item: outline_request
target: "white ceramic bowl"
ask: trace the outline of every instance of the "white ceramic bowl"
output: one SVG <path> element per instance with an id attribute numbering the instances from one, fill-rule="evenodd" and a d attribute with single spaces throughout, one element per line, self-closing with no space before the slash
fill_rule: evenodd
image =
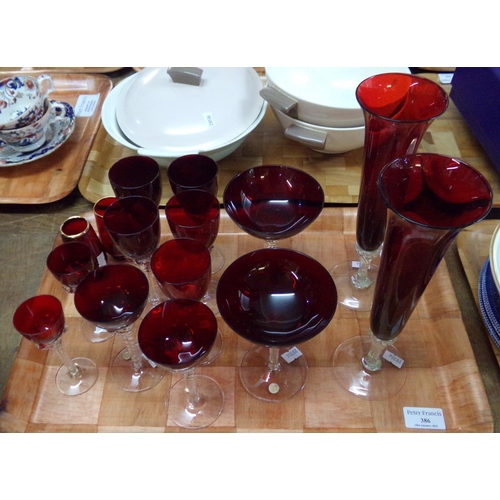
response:
<path id="1" fill-rule="evenodd" d="M 115 141 L 128 148 L 140 155 L 152 157 L 162 166 L 168 166 L 172 161 L 181 156 L 200 153 L 210 157 L 216 161 L 224 158 L 236 150 L 245 140 L 250 133 L 257 127 L 264 117 L 267 109 L 267 102 L 263 101 L 261 110 L 250 125 L 243 131 L 225 143 L 221 143 L 209 150 L 199 150 L 195 148 L 190 148 L 174 150 L 157 150 L 141 147 L 130 140 L 122 131 L 118 123 L 116 113 L 119 98 L 121 94 L 131 82 L 133 75 L 119 83 L 108 95 L 103 104 L 101 116 L 103 125 L 107 132 Z"/>
<path id="2" fill-rule="evenodd" d="M 327 127 L 311 124 L 292 118 L 286 114 L 272 107 L 273 113 L 281 125 L 284 132 L 285 136 L 302 144 L 310 148 L 315 151 L 331 154 L 337 154 L 347 152 L 364 146 L 364 140 L 365 126 L 349 127 L 338 128 L 334 127 Z"/>
<path id="3" fill-rule="evenodd" d="M 489 253 L 491 271 L 497 288 L 500 293 L 500 225 L 498 225 L 495 230 L 492 236 Z"/>
<path id="4" fill-rule="evenodd" d="M 364 117 L 355 95 L 357 86 L 365 79 L 376 74 L 392 72 L 410 73 L 408 68 L 379 67 L 361 68 L 319 67 L 315 68 L 307 67 L 288 68 L 284 67 L 266 67 L 267 86 L 260 93 L 273 108 L 301 121 L 320 126 L 331 127 L 356 127 L 364 124 Z"/>

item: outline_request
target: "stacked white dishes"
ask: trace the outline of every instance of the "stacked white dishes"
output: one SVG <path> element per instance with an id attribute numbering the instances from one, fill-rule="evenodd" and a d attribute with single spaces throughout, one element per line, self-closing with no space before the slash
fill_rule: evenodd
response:
<path id="1" fill-rule="evenodd" d="M 490 247 L 490 253 L 489 257 L 484 264 L 480 272 L 478 288 L 478 295 L 479 303 L 483 319 L 491 338 L 497 347 L 500 348 L 500 226 L 498 226 L 493 235 Z"/>
<path id="2" fill-rule="evenodd" d="M 109 135 L 122 145 L 134 150 L 140 155 L 152 157 L 161 165 L 168 165 L 176 158 L 189 154 L 201 153 L 218 161 L 237 149 L 264 117 L 268 105 L 259 94 L 263 86 L 261 78 L 253 68 L 228 67 L 224 68 L 203 68 L 146 68 L 124 80 L 111 91 L 103 104 L 102 122 Z"/>
<path id="3" fill-rule="evenodd" d="M 316 151 L 333 154 L 346 152 L 362 147 L 364 143 L 364 117 L 363 112 L 356 99 L 356 88 L 365 79 L 376 74 L 392 72 L 409 73 L 409 68 L 384 67 L 360 68 L 322 67 L 318 68 L 304 67 L 289 68 L 283 67 L 266 67 L 267 86 L 261 91 L 261 96 L 269 103 L 286 136 Z"/>

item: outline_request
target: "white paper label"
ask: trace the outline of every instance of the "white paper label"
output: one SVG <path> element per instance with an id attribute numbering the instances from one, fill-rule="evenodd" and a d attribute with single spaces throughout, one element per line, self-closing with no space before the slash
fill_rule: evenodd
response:
<path id="1" fill-rule="evenodd" d="M 453 78 L 454 73 L 440 73 L 439 76 L 440 83 L 445 84 L 450 84 Z"/>
<path id="2" fill-rule="evenodd" d="M 355 269 L 357 269 L 361 266 L 360 265 L 359 261 L 352 261 L 351 263 L 351 267 Z"/>
<path id="3" fill-rule="evenodd" d="M 282 354 L 282 357 L 289 363 L 290 363 L 301 356 L 303 356 L 301 352 L 297 347 L 293 347 L 288 351 Z"/>
<path id="4" fill-rule="evenodd" d="M 403 409 L 406 428 L 426 429 L 433 430 L 445 430 L 446 428 L 442 409 L 436 408 L 405 407 Z"/>
<path id="5" fill-rule="evenodd" d="M 404 362 L 404 360 L 393 353 L 387 350 L 385 350 L 382 357 L 394 365 L 399 368 L 401 368 Z"/>
<path id="6" fill-rule="evenodd" d="M 75 116 L 80 116 L 85 117 L 92 116 L 96 108 L 99 101 L 100 94 L 93 95 L 80 95 L 74 108 Z"/>

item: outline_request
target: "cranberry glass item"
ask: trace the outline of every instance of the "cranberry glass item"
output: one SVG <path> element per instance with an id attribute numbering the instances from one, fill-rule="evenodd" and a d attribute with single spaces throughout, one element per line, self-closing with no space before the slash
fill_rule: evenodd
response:
<path id="1" fill-rule="evenodd" d="M 247 254 L 234 261 L 222 274 L 217 290 L 217 303 L 221 316 L 230 328 L 243 338 L 257 344 L 245 354 L 239 369 L 241 381 L 248 392 L 258 399 L 273 402 L 281 402 L 295 395 L 304 387 L 308 363 L 295 346 L 316 336 L 327 326 L 333 317 L 337 306 L 336 288 L 331 276 L 321 264 L 307 255 L 292 250 L 275 248 L 258 250 Z M 299 354 L 292 359 L 288 358 L 294 352 Z"/>
<path id="2" fill-rule="evenodd" d="M 105 197 L 100 199 L 95 203 L 93 208 L 98 234 L 105 252 L 115 260 L 121 261 L 124 260 L 124 256 L 115 245 L 104 226 L 103 220 L 104 214 L 109 206 L 119 199 L 115 197 Z"/>
<path id="3" fill-rule="evenodd" d="M 157 286 L 150 269 L 150 259 L 157 247 L 160 239 L 160 223 L 158 206 L 149 198 L 138 196 L 131 196 L 118 200 L 109 206 L 104 215 L 103 220 L 104 226 L 114 243 L 125 257 L 139 266 L 149 279 L 150 287 L 149 301 L 154 305 L 158 304 L 160 300 L 157 290 Z"/>
<path id="4" fill-rule="evenodd" d="M 76 288 L 83 278 L 97 267 L 97 262 L 89 246 L 82 242 L 74 241 L 61 244 L 54 248 L 47 257 L 46 263 L 47 267 L 54 277 L 61 283 L 64 290 L 68 293 L 74 293 Z"/>
<path id="5" fill-rule="evenodd" d="M 202 428 L 210 425 L 222 414 L 224 395 L 218 383 L 210 377 L 195 374 L 194 369 L 208 355 L 217 337 L 217 321 L 211 310 L 202 303 L 188 299 L 175 299 L 159 304 L 150 311 L 141 323 L 138 333 L 138 340 L 140 348 L 146 357 L 156 364 L 175 372 L 182 372 L 183 379 L 175 384 L 169 392 L 168 403 L 168 416 L 174 423 L 182 427 L 193 429 Z"/>
<path id="6" fill-rule="evenodd" d="M 492 192 L 488 183 L 482 175 L 462 160 L 435 154 L 415 154 L 396 159 L 387 165 L 380 174 L 379 187 L 381 197 L 387 207 L 387 226 L 378 279 L 376 283 L 370 319 L 370 336 L 351 338 L 340 345 L 335 354 L 334 363 L 336 376 L 342 386 L 357 396 L 375 400 L 388 398 L 400 391 L 406 379 L 405 368 L 395 368 L 381 356 L 388 351 L 403 359 L 392 344 L 404 328 L 447 250 L 462 229 L 483 219 L 490 211 L 492 204 Z"/>
<path id="7" fill-rule="evenodd" d="M 218 234 L 220 222 L 220 207 L 218 199 L 211 194 L 205 191 L 197 189 L 192 189 L 178 193 L 169 199 L 165 207 L 165 214 L 170 230 L 175 238 L 189 238 L 197 240 L 208 248 L 210 252 L 212 261 L 212 273 L 218 272 L 224 265 L 225 260 L 221 251 L 214 251 L 214 243 Z"/>
<path id="8" fill-rule="evenodd" d="M 433 121 L 448 108 L 448 96 L 440 86 L 428 79 L 408 74 L 386 73 L 373 76 L 361 82 L 356 91 L 356 97 L 364 113 L 365 126 L 364 158 L 358 206 L 355 249 L 358 254 L 357 268 L 350 262 L 344 262 L 335 267 L 332 272 L 339 291 L 339 302 L 347 308 L 363 311 L 370 311 L 373 294 L 372 283 L 376 280 L 378 267 L 371 262 L 380 255 L 386 224 L 386 207 L 379 194 L 377 186 L 378 177 L 383 167 L 391 161 L 405 155 L 415 153 L 426 131 Z"/>
<path id="9" fill-rule="evenodd" d="M 39 295 L 30 298 L 23 302 L 16 310 L 13 317 L 13 323 L 16 330 L 40 349 L 54 349 L 62 360 L 64 364 L 58 371 L 56 375 L 56 385 L 63 394 L 70 395 L 78 395 L 87 392 L 95 383 L 98 377 L 98 369 L 92 360 L 80 357 L 71 359 L 63 347 L 61 337 L 65 329 L 65 319 L 62 304 L 54 295 Z"/>
<path id="10" fill-rule="evenodd" d="M 81 216 L 72 216 L 65 220 L 60 227 L 60 234 L 64 242 L 76 241 L 80 241 L 87 244 L 91 249 L 99 265 L 105 265 L 107 262 L 106 256 L 101 242 L 98 237 L 94 229 L 88 220 Z"/>
<path id="11" fill-rule="evenodd" d="M 75 308 L 84 319 L 102 329 L 118 333 L 123 340 L 126 346 L 115 358 L 110 368 L 113 379 L 123 390 L 131 392 L 140 392 L 154 387 L 163 377 L 163 372 L 152 366 L 145 360 L 133 339 L 132 328 L 143 312 L 148 301 L 149 289 L 148 279 L 140 269 L 134 266 L 126 264 L 114 264 L 100 267 L 87 276 L 80 284 L 75 293 Z"/>
<path id="12" fill-rule="evenodd" d="M 157 206 L 160 204 L 162 195 L 162 182 L 161 171 L 158 163 L 152 157 L 140 156 L 131 156 L 123 158 L 113 164 L 108 173 L 108 177 L 113 191 L 118 198 L 122 198 L 130 196 L 144 196 L 154 201 Z"/>
<path id="13" fill-rule="evenodd" d="M 239 227 L 252 236 L 265 240 L 266 247 L 277 247 L 277 241 L 294 236 L 311 224 L 321 213 L 324 203 L 324 193 L 319 183 L 311 176 L 303 171 L 291 167 L 280 165 L 270 165 L 251 168 L 235 176 L 228 184 L 223 195 L 224 206 L 229 216 Z"/>
<path id="14" fill-rule="evenodd" d="M 218 166 L 215 160 L 207 156 L 199 154 L 191 154 L 182 156 L 172 161 L 167 170 L 167 175 L 173 194 L 192 189 L 200 189 L 211 193 L 214 197 L 218 197 Z"/>

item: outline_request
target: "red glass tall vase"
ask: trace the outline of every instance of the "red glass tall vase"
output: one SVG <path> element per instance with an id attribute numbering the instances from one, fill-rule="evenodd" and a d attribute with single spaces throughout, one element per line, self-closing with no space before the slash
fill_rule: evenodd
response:
<path id="1" fill-rule="evenodd" d="M 378 268 L 373 262 L 380 254 L 386 225 L 386 207 L 378 192 L 377 179 L 383 167 L 396 158 L 416 152 L 425 133 L 435 118 L 444 113 L 448 105 L 448 97 L 445 91 L 437 84 L 428 79 L 408 74 L 396 73 L 386 73 L 373 76 L 361 82 L 356 91 L 356 97 L 364 113 L 365 121 L 365 134 L 363 167 L 358 206 L 355 249 L 359 260 L 344 262 L 334 267 L 332 274 L 339 292 L 339 303 L 348 308 L 360 311 L 370 311 L 373 297 L 373 284 L 376 280 Z"/>
<path id="2" fill-rule="evenodd" d="M 403 330 L 448 248 L 462 229 L 478 222 L 488 214 L 492 205 L 492 191 L 490 185 L 480 173 L 463 161 L 445 156 L 427 153 L 411 155 L 397 159 L 386 166 L 381 172 L 378 183 L 382 201 L 387 208 L 387 225 L 370 318 L 370 335 L 352 337 L 339 345 L 334 356 L 335 376 L 342 386 L 357 396 L 373 400 L 382 400 L 397 394 L 406 381 L 406 369 L 398 364 L 406 358 L 392 345 Z"/>

